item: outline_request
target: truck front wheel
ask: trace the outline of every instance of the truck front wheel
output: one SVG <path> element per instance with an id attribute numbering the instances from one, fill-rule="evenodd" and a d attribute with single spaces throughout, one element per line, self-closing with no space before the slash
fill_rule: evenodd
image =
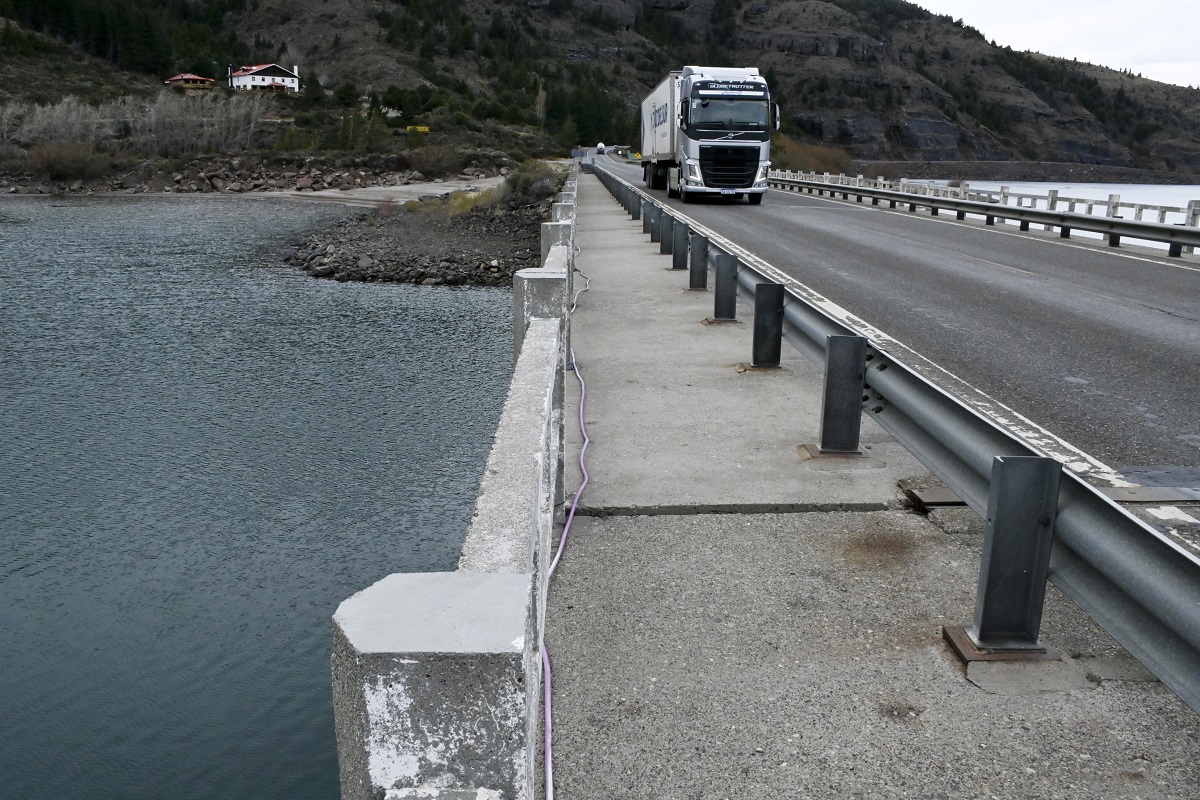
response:
<path id="1" fill-rule="evenodd" d="M 748 200 L 751 205 L 758 205 L 762 203 L 765 193 L 759 193 L 757 194 L 748 194 Z"/>

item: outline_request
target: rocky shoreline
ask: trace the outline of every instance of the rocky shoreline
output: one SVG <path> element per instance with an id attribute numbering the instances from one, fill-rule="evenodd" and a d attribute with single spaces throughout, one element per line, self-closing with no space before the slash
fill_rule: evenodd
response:
<path id="1" fill-rule="evenodd" d="M 295 163 L 269 164 L 254 157 L 196 158 L 169 174 L 145 165 L 122 176 L 89 181 L 56 182 L 38 181 L 26 174 L 0 174 L 0 194 L 45 195 L 181 194 L 303 193 L 333 190 L 347 191 L 346 203 L 362 195 L 348 190 L 421 184 L 430 187 L 422 199 L 401 206 L 389 200 L 377 201 L 375 210 L 360 213 L 294 242 L 283 250 L 283 261 L 316 278 L 344 281 L 409 283 L 427 286 L 510 286 L 515 271 L 537 265 L 540 257 L 540 225 L 549 219 L 552 187 L 543 187 L 547 197 L 511 197 L 465 212 L 451 213 L 449 197 L 467 182 L 509 173 L 510 165 L 482 167 L 476 162 L 452 176 L 428 177 L 406 166 L 406 158 L 384 157 L 330 161 L 315 156 Z"/>
<path id="2" fill-rule="evenodd" d="M 426 176 L 409 164 L 408 159 L 398 156 L 332 160 L 319 157 L 312 157 L 266 161 L 254 156 L 236 157 L 197 157 L 167 170 L 150 163 L 141 164 L 120 174 L 88 180 L 47 180 L 22 172 L 0 173 L 0 194 L 80 194 L 201 193 L 243 193 L 247 192 L 345 190 L 369 187 L 401 186 L 419 183 L 478 179 L 507 173 L 513 164 L 486 165 L 477 159 L 453 175 Z"/>
<path id="3" fill-rule="evenodd" d="M 450 214 L 437 202 L 421 203 L 417 211 L 391 210 L 386 207 L 369 214 L 361 214 L 298 241 L 284 253 L 284 261 L 314 277 L 342 281 L 410 283 L 427 286 L 510 286 L 515 271 L 539 265 L 541 223 L 549 219 L 550 199 L 538 202 L 482 208 L 459 214 Z"/>

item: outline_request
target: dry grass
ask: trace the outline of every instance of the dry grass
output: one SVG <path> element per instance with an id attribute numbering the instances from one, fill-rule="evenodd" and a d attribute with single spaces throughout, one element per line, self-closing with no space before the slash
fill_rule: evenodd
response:
<path id="1" fill-rule="evenodd" d="M 468 213 L 480 209 L 492 209 L 504 204 L 512 206 L 531 205 L 547 199 L 559 191 L 565 178 L 565 172 L 541 161 L 529 160 L 511 172 L 501 186 L 476 192 L 461 191 L 452 193 L 447 199 L 435 198 L 408 201 L 402 207 L 404 211 L 431 213 L 452 216 Z"/>

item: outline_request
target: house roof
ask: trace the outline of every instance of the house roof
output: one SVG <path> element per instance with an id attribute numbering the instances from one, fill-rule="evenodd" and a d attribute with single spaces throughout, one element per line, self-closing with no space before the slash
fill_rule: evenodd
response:
<path id="1" fill-rule="evenodd" d="M 293 71 L 276 64 L 262 64 L 264 65 L 246 66 L 242 66 L 239 70 L 232 73 L 230 77 L 242 77 L 273 69 L 279 70 L 292 77 L 297 77 Z"/>
<path id="2" fill-rule="evenodd" d="M 183 73 L 167 79 L 167 82 L 183 81 L 196 81 L 215 82 L 214 78 L 209 78 L 190 73 Z"/>

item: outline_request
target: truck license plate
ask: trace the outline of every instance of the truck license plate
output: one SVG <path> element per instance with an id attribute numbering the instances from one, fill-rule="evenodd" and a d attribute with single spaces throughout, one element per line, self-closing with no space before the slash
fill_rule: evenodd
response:
<path id="1" fill-rule="evenodd" d="M 736 192 L 732 189 L 721 189 L 721 194 L 724 195 L 732 195 Z"/>

